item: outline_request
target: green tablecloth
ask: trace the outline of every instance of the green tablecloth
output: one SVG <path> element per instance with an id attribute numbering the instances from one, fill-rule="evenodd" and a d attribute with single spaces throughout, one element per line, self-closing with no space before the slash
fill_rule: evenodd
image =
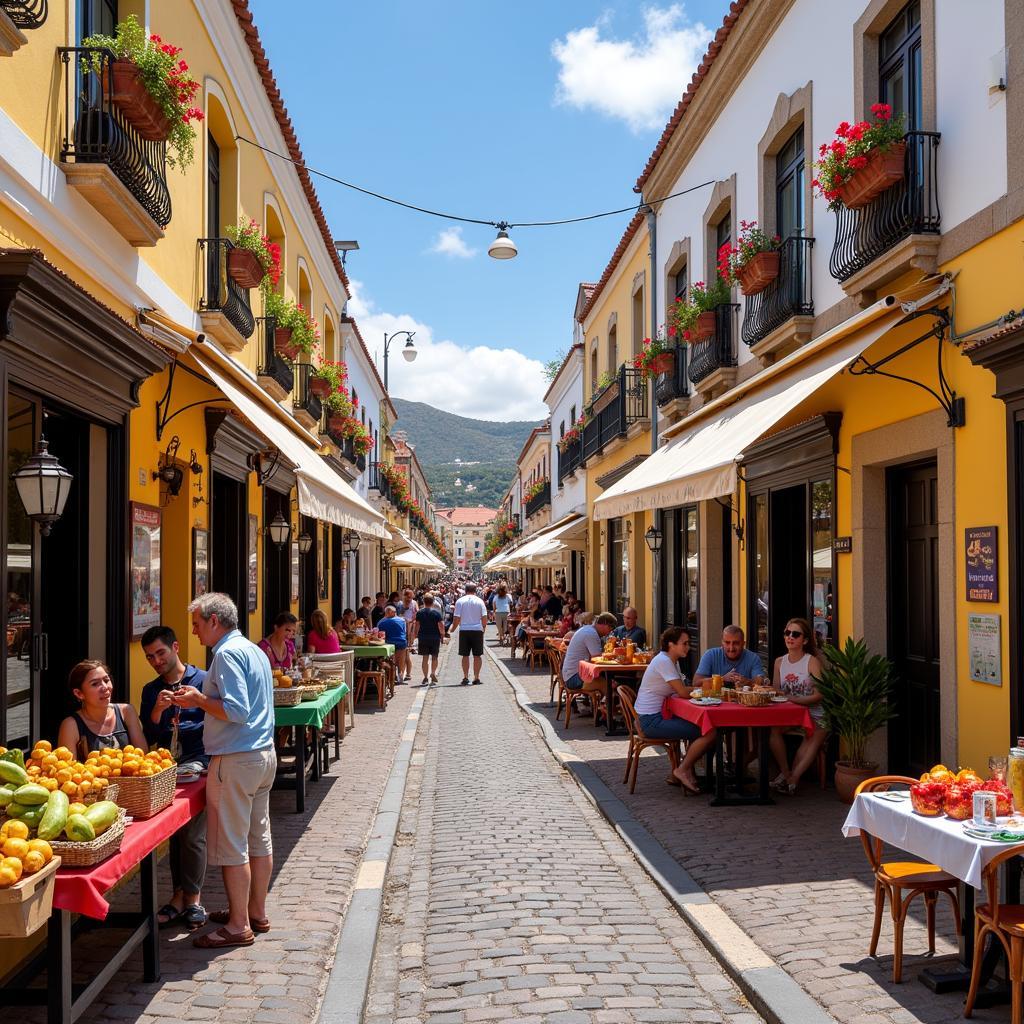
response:
<path id="1" fill-rule="evenodd" d="M 303 702 L 293 707 L 275 707 L 275 726 L 308 726 L 320 729 L 329 713 L 349 691 L 349 686 L 343 682 L 340 686 L 329 689 L 316 699 Z"/>
<path id="2" fill-rule="evenodd" d="M 395 653 L 395 645 L 388 643 L 381 644 L 357 646 L 342 645 L 344 649 L 353 651 L 355 658 L 384 658 L 393 656 Z"/>

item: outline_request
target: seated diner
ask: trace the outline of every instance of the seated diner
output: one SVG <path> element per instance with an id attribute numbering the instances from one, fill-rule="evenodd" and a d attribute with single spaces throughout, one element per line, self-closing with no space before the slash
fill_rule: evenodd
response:
<path id="1" fill-rule="evenodd" d="M 572 690 L 583 690 L 584 684 L 579 675 L 579 665 L 581 661 L 588 661 L 600 654 L 603 650 L 604 640 L 617 624 L 617 617 L 609 612 L 602 612 L 592 623 L 581 627 L 572 636 L 562 664 L 562 675 L 566 688 Z"/>
<path id="2" fill-rule="evenodd" d="M 616 640 L 630 641 L 638 647 L 647 647 L 647 635 L 645 629 L 638 624 L 638 612 L 634 607 L 628 606 L 623 611 L 623 624 L 616 627 L 611 634 Z"/>
<path id="3" fill-rule="evenodd" d="M 763 667 L 757 654 L 746 648 L 744 631 L 737 625 L 728 625 L 723 629 L 721 646 L 707 649 L 702 656 L 694 675 L 694 684 L 698 687 L 704 686 L 715 675 L 721 676 L 723 684 L 735 688 L 750 686 L 763 681 Z"/>

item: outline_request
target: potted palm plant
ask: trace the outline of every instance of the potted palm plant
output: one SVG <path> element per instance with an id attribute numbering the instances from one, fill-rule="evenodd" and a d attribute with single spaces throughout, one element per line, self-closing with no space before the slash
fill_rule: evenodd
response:
<path id="1" fill-rule="evenodd" d="M 840 738 L 846 756 L 836 763 L 835 783 L 837 794 L 845 803 L 852 803 L 854 792 L 859 783 L 877 773 L 878 764 L 867 759 L 867 743 L 872 734 L 888 722 L 895 714 L 890 701 L 893 684 L 892 664 L 882 655 L 872 655 L 864 641 L 847 638 L 842 650 L 829 644 L 824 651 L 824 666 L 821 676 L 814 679 L 822 698 L 823 724 L 826 729 Z"/>

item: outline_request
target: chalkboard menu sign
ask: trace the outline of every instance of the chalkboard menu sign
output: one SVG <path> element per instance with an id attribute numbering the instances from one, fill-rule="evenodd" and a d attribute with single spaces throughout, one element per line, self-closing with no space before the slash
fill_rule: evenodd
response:
<path id="1" fill-rule="evenodd" d="M 966 595 L 967 601 L 986 602 L 997 602 L 999 598 L 998 577 L 997 526 L 965 528 Z"/>

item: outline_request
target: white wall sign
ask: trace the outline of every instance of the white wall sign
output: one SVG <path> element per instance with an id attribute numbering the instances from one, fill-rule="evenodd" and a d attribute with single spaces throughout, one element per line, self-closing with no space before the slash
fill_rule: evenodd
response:
<path id="1" fill-rule="evenodd" d="M 971 680 L 998 686 L 1002 686 L 1001 661 L 1001 615 L 992 615 L 970 614 L 968 619 L 969 668 Z"/>

